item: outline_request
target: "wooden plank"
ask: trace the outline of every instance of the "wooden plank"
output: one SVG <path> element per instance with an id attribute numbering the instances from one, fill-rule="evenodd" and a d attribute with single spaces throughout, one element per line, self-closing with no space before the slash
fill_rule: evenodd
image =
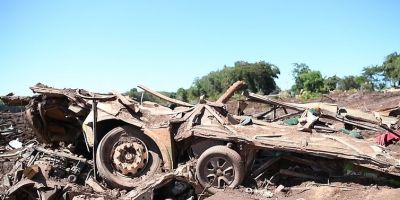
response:
<path id="1" fill-rule="evenodd" d="M 221 125 L 225 125 L 226 124 L 226 120 L 222 118 L 221 117 L 215 110 L 208 105 L 205 105 L 205 107 L 217 120 Z"/>
<path id="2" fill-rule="evenodd" d="M 251 116 L 254 116 L 252 117 L 259 119 L 257 118 L 262 118 L 264 116 L 268 114 L 274 110 L 275 109 L 271 108 L 268 110 L 263 112 L 257 113 Z"/>
<path id="3" fill-rule="evenodd" d="M 298 111 L 296 112 L 287 114 L 279 117 L 272 121 L 277 121 L 285 118 L 288 117 L 296 115 L 301 113 L 304 111 Z"/>
<path id="4" fill-rule="evenodd" d="M 158 92 L 152 90 L 142 85 L 138 85 L 139 88 L 147 92 L 164 100 L 169 102 L 174 103 L 180 106 L 191 107 L 195 106 L 193 105 L 188 103 L 175 99 L 168 97 Z"/>
<path id="5" fill-rule="evenodd" d="M 305 109 L 306 108 L 297 107 L 299 106 L 292 105 L 288 103 L 275 100 L 269 98 L 265 96 L 253 93 L 245 92 L 244 91 L 243 95 L 250 99 L 252 99 L 263 102 L 264 103 L 272 105 L 277 105 L 288 108 L 299 111 L 304 111 Z"/>

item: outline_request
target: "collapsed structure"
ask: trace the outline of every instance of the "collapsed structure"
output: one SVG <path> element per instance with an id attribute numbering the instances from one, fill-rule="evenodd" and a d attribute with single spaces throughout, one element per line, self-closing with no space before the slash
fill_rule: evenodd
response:
<path id="1" fill-rule="evenodd" d="M 80 198 L 81 193 L 91 197 L 90 191 L 94 191 L 109 198 L 144 199 L 155 199 L 166 198 L 187 199 L 205 196 L 229 188 L 235 188 L 241 185 L 251 188 L 260 188 L 260 182 L 268 175 L 278 173 L 283 175 L 310 179 L 321 180 L 327 177 L 342 176 L 346 171 L 374 173 L 374 178 L 392 183 L 400 177 L 400 159 L 398 154 L 370 140 L 360 140 L 345 134 L 340 134 L 338 124 L 347 130 L 354 129 L 378 131 L 385 131 L 396 136 L 399 123 L 397 118 L 336 107 L 328 104 L 291 104 L 248 92 L 243 93 L 249 100 L 269 104 L 271 109 L 253 116 L 240 116 L 245 106 L 239 105 L 237 115 L 233 115 L 226 110 L 226 103 L 233 94 L 246 84 L 241 81 L 234 83 L 215 103 L 202 98 L 194 105 L 167 97 L 143 86 L 138 87 L 174 105 L 169 108 L 153 102 L 139 102 L 116 92 L 105 94 L 92 93 L 78 89 L 57 89 L 38 84 L 30 89 L 39 95 L 25 99 L 27 120 L 33 129 L 39 144 L 34 143 L 26 144 L 12 153 L 0 154 L 1 159 L 7 157 L 17 160 L 12 170 L 3 177 L 4 197 L 11 199 L 61 199 Z M 303 129 L 293 126 L 286 126 L 276 122 L 306 112 L 317 107 L 320 113 L 312 122 L 306 117 Z M 303 166 L 305 170 L 290 168 L 290 162 Z M 12 104 L 11 97 L 3 97 L 4 101 Z M 283 114 L 279 116 L 278 109 L 282 109 Z M 272 113 L 272 118 L 265 117 Z"/>

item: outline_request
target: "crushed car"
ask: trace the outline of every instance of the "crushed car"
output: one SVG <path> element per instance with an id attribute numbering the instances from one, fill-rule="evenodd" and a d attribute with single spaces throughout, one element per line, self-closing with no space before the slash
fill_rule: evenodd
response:
<path id="1" fill-rule="evenodd" d="M 24 197 L 48 199 L 68 198 L 66 194 L 73 196 L 69 188 L 85 185 L 79 189 L 84 193 L 91 190 L 101 193 L 111 188 L 127 192 L 115 194 L 106 192 L 107 198 L 152 199 L 160 199 L 160 193 L 165 194 L 162 198 L 190 199 L 205 196 L 230 188 L 235 188 L 241 186 L 257 188 L 267 175 L 278 173 L 288 176 L 319 180 L 329 177 L 342 175 L 344 170 L 355 171 L 360 168 L 381 177 L 397 180 L 400 175 L 400 160 L 398 155 L 369 140 L 359 140 L 344 134 L 330 134 L 315 132 L 305 132 L 293 127 L 257 119 L 257 117 L 233 115 L 227 111 L 226 104 L 233 94 L 246 84 L 242 81 L 237 81 L 217 101 L 212 102 L 202 98 L 194 105 L 167 97 L 144 86 L 138 87 L 172 104 L 171 108 L 152 102 L 143 102 L 129 98 L 117 92 L 106 94 L 93 93 L 79 89 L 58 89 L 39 84 L 31 88 L 34 93 L 39 94 L 30 99 L 26 106 L 26 115 L 41 145 L 26 144 L 19 152 L 20 158 L 12 171 L 7 176 L 8 188 L 4 196 L 8 198 Z M 307 109 L 303 106 L 274 101 L 274 107 L 290 108 L 299 114 Z M 377 128 L 370 121 L 365 120 L 359 126 Z M 392 118 L 381 117 L 392 126 L 399 123 Z M 304 170 L 292 167 L 289 163 L 304 166 Z M 253 99 L 265 102 L 265 98 L 253 95 Z M 285 111 L 285 117 L 293 116 Z"/>

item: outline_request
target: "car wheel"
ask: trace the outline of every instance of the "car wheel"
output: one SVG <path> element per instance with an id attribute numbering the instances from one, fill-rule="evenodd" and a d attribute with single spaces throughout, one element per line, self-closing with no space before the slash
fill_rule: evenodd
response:
<path id="1" fill-rule="evenodd" d="M 233 188 L 239 185 L 243 180 L 245 174 L 244 171 L 244 165 L 242 161 L 241 156 L 235 151 L 225 146 L 215 146 L 206 150 L 199 158 L 196 167 L 196 176 L 200 184 L 205 188 L 211 193 L 215 193 L 219 191 L 223 190 L 228 187 Z"/>
<path id="2" fill-rule="evenodd" d="M 151 179 L 154 175 L 156 173 L 161 171 L 162 157 L 159 149 L 153 140 L 146 135 L 138 128 L 131 126 L 122 126 L 113 129 L 106 134 L 99 143 L 96 154 L 96 162 L 98 173 L 109 186 L 116 188 L 130 189 L 138 186 Z"/>

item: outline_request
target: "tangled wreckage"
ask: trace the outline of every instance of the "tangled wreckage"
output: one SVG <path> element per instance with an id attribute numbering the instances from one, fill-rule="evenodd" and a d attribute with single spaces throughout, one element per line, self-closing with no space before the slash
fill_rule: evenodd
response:
<path id="1" fill-rule="evenodd" d="M 58 89 L 39 84 L 30 89 L 39 95 L 31 97 L 2 97 L 3 102 L 10 105 L 21 104 L 26 105 L 26 117 L 35 134 L 36 141 L 30 141 L 13 150 L 5 151 L 0 155 L 0 159 L 14 162 L 12 169 L 2 177 L 3 199 L 87 199 L 99 197 L 110 199 L 191 199 L 204 198 L 211 194 L 230 188 L 240 187 L 252 192 L 268 187 L 272 178 L 278 174 L 289 177 L 319 181 L 343 177 L 362 176 L 390 184 L 399 184 L 400 168 L 400 154 L 385 147 L 388 143 L 398 140 L 399 119 L 394 117 L 340 108 L 332 104 L 315 103 L 311 104 L 295 104 L 278 101 L 268 97 L 246 92 L 242 94 L 249 100 L 269 105 L 267 111 L 250 116 L 243 113 L 247 102 L 239 101 L 236 115 L 227 112 L 226 104 L 233 94 L 246 84 L 241 81 L 234 83 L 215 103 L 202 98 L 194 105 L 170 98 L 142 86 L 140 88 L 170 103 L 169 108 L 153 102 L 136 101 L 117 92 L 106 94 L 91 93 L 78 89 Z M 381 136 L 383 147 L 372 140 L 354 138 L 339 131 L 341 125 L 346 131 L 363 130 L 385 133 Z M 297 126 L 286 126 L 280 121 L 297 115 L 303 115 Z M 309 111 L 318 106 L 318 116 Z"/>

